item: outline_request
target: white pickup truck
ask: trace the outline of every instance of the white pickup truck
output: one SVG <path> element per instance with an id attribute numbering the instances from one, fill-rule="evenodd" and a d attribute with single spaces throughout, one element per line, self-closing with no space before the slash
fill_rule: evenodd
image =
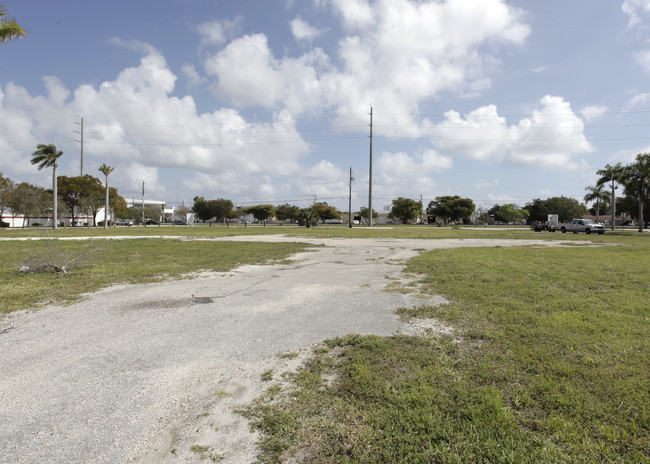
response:
<path id="1" fill-rule="evenodd" d="M 562 223 L 558 225 L 558 229 L 563 233 L 569 231 L 575 234 L 582 232 L 587 234 L 591 234 L 592 232 L 600 234 L 604 234 L 605 230 L 604 225 L 598 223 L 590 219 L 573 219 L 571 223 Z"/>

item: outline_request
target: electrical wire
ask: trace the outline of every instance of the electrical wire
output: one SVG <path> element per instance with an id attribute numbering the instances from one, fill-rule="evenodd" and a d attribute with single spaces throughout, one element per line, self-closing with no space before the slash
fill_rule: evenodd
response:
<path id="1" fill-rule="evenodd" d="M 284 129 L 276 129 L 272 127 L 258 127 L 282 122 L 277 120 L 249 122 L 188 124 L 174 123 L 95 123 L 87 119 L 85 135 L 88 143 L 108 145 L 157 146 L 219 146 L 240 145 L 243 141 L 226 142 L 222 141 L 206 142 L 199 138 L 204 137 L 259 136 L 292 133 L 301 134 L 322 131 L 355 131 L 368 128 L 365 124 L 343 124 L 324 127 L 308 127 Z M 621 136 L 572 138 L 573 139 L 544 137 L 538 138 L 522 139 L 445 137 L 416 136 L 412 137 L 383 135 L 379 133 L 374 137 L 385 140 L 401 140 L 424 141 L 436 143 L 533 143 L 631 141 L 650 140 L 643 136 L 625 137 Z M 39 128 L 33 135 L 12 139 L 13 132 L 0 135 L 5 144 L 16 145 L 49 138 L 53 139 L 67 135 L 69 131 L 50 133 L 50 130 L 73 125 L 72 122 Z M 534 126 L 527 129 L 531 132 L 553 129 L 562 130 L 583 130 L 641 128 L 650 127 L 650 123 L 588 124 L 581 126 L 554 125 Z M 457 126 L 446 124 L 423 128 L 412 124 L 382 124 L 373 123 L 373 127 L 387 129 L 401 129 L 416 128 L 422 131 L 448 131 L 462 129 L 484 130 L 507 129 L 517 126 L 485 126 L 479 127 Z M 248 145 L 313 143 L 350 140 L 366 138 L 366 134 L 357 136 L 340 136 L 293 140 L 263 139 L 243 142 Z M 637 111 L 564 113 L 544 114 L 544 116 L 560 116 L 597 114 L 602 115 L 641 114 L 650 114 L 650 110 Z M 231 132 L 187 133 L 188 129 L 208 127 L 222 127 L 243 126 L 246 130 Z M 178 134 L 167 132 L 161 134 L 128 131 L 129 127 L 181 128 L 185 129 Z M 295 118 L 292 122 L 334 120 L 352 117 L 368 117 L 363 113 L 348 114 L 306 118 Z M 383 113 L 374 111 L 375 116 L 407 116 L 413 118 L 434 117 L 444 117 L 444 114 Z M 200 139 L 186 142 L 166 142 L 162 140 L 167 137 L 189 138 L 196 137 Z M 531 114 L 514 114 L 496 115 L 472 115 L 472 117 L 527 117 Z M 106 136 L 117 135 L 127 140 L 115 142 L 100 139 Z M 161 141 L 152 142 L 132 140 L 136 137 L 155 137 Z M 114 130 L 103 130 L 117 126 L 124 132 L 116 134 Z"/>

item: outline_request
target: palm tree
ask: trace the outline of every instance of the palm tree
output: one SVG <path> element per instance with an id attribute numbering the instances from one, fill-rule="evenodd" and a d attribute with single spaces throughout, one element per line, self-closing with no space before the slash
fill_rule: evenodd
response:
<path id="1" fill-rule="evenodd" d="M 605 189 L 603 185 L 596 185 L 595 187 L 589 186 L 584 189 L 590 193 L 584 196 L 584 202 L 591 202 L 596 201 L 596 210 L 597 222 L 600 222 L 599 219 L 600 204 L 601 200 L 604 201 L 609 201 L 611 198 L 610 194 Z"/>
<path id="2" fill-rule="evenodd" d="M 51 144 L 47 145 L 43 144 L 39 144 L 36 151 L 32 155 L 31 164 L 33 165 L 38 164 L 38 171 L 46 167 L 52 167 L 53 171 L 52 191 L 53 205 L 53 229 L 57 229 L 58 216 L 57 213 L 57 201 L 58 197 L 57 188 L 57 178 L 56 171 L 58 158 L 64 153 L 62 151 L 58 151 L 55 145 Z"/>
<path id="3" fill-rule="evenodd" d="M 304 226 L 310 228 L 317 226 L 319 221 L 319 217 L 318 213 L 314 208 L 309 207 L 300 210 L 298 214 L 298 219 L 299 225 Z"/>
<path id="4" fill-rule="evenodd" d="M 636 156 L 636 161 L 629 165 L 625 166 L 621 180 L 624 186 L 626 195 L 638 198 L 639 204 L 639 214 L 638 218 L 639 224 L 639 232 L 643 232 L 644 220 L 643 213 L 646 201 L 650 192 L 650 153 L 643 153 Z"/>
<path id="5" fill-rule="evenodd" d="M 5 18 L 6 14 L 5 8 L 0 4 L 0 44 L 13 40 L 17 38 L 26 37 L 28 34 L 16 21 L 15 19 L 11 19 Z"/>
<path id="6" fill-rule="evenodd" d="M 105 163 L 99 167 L 99 171 L 103 173 L 106 179 L 105 184 L 106 191 L 105 192 L 105 198 L 104 229 L 106 229 L 108 224 L 109 200 L 109 194 L 108 175 L 116 168 L 107 166 Z"/>
<path id="7" fill-rule="evenodd" d="M 608 182 L 611 182 L 611 229 L 615 231 L 616 203 L 616 199 L 615 195 L 616 183 L 621 183 L 621 179 L 623 172 L 623 167 L 620 162 L 613 165 L 607 164 L 604 169 L 597 170 L 597 174 L 601 176 L 596 185 L 603 185 Z"/>

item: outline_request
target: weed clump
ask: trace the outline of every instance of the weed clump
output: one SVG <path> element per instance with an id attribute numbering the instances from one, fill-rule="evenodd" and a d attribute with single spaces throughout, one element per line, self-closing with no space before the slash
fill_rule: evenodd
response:
<path id="1" fill-rule="evenodd" d="M 52 273 L 61 274 L 67 276 L 70 269 L 83 266 L 88 265 L 90 257 L 101 248 L 93 248 L 88 246 L 81 250 L 69 251 L 64 251 L 59 245 L 58 239 L 53 235 L 46 236 L 42 242 L 45 244 L 44 248 L 26 258 L 17 271 L 22 274 L 31 273 Z"/>

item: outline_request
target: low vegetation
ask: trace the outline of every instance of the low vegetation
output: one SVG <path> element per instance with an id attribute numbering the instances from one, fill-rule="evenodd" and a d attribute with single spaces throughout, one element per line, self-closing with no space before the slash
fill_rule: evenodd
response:
<path id="1" fill-rule="evenodd" d="M 2 243 L 3 252 L 0 256 L 0 293 L 1 297 L 0 314 L 51 302 L 60 303 L 74 300 L 84 293 L 92 292 L 114 284 L 148 283 L 173 278 L 182 278 L 199 271 L 227 271 L 243 264 L 259 264 L 282 260 L 303 249 L 304 245 L 296 243 L 259 243 L 184 241 L 173 239 L 148 239 L 73 241 L 57 241 L 57 253 L 69 256 L 81 255 L 90 245 L 94 251 L 83 266 L 68 270 L 67 275 L 35 273 L 20 274 L 18 270 L 28 256 L 51 254 L 52 240 L 34 241 L 10 241 Z"/>
<path id="2" fill-rule="evenodd" d="M 594 236 L 535 233 L 527 230 L 455 229 L 420 226 L 391 228 L 316 228 L 310 231 L 291 227 L 243 228 L 173 228 L 172 233 L 208 237 L 246 233 L 281 233 L 315 236 L 438 238 L 486 238 L 578 240 L 581 246 L 558 248 L 516 247 L 456 249 L 425 252 L 408 262 L 407 272 L 416 275 L 423 292 L 445 295 L 451 303 L 439 307 L 425 306 L 400 309 L 399 318 L 435 318 L 456 329 L 454 335 L 402 336 L 386 337 L 351 335 L 324 342 L 298 372 L 285 379 L 284 386 L 275 385 L 271 370 L 263 375 L 272 385 L 266 395 L 244 412 L 263 433 L 261 462 L 280 462 L 293 456 L 296 461 L 317 463 L 472 462 L 617 462 L 650 462 L 650 350 L 648 294 L 650 269 L 650 237 L 631 232 Z M 44 242 L 3 242 L 1 293 L 5 312 L 47 301 L 67 301 L 83 293 L 116 283 L 148 282 L 180 277 L 202 269 L 224 271 L 241 264 L 280 260 L 305 247 L 299 244 L 263 244 L 152 238 L 115 241 L 98 238 L 92 245 L 101 248 L 101 259 L 64 277 L 40 274 L 20 275 L 15 271 L 23 260 Z M 88 244 L 75 241 L 61 241 L 62 250 L 74 251 Z M 165 228 L 154 227 L 127 233 L 158 233 Z M 61 234 L 83 234 L 84 230 L 63 230 Z M 613 246 L 586 247 L 584 241 Z"/>
<path id="3" fill-rule="evenodd" d="M 419 274 L 425 291 L 445 295 L 452 303 L 439 307 L 405 308 L 400 317 L 434 317 L 456 328 L 456 335 L 404 336 L 386 337 L 353 335 L 331 340 L 292 377 L 292 386 L 279 393 L 276 388 L 245 412 L 264 433 L 262 462 L 282 462 L 293 455 L 299 463 L 374 463 L 555 462 L 650 462 L 650 341 L 647 298 L 650 269 L 650 244 L 647 237 L 636 237 L 623 246 L 609 247 L 455 249 L 427 252 L 409 262 L 408 271 Z"/>
<path id="4" fill-rule="evenodd" d="M 267 235 L 280 234 L 293 236 L 318 237 L 381 238 L 385 237 L 398 238 L 433 239 L 495 238 L 518 239 L 571 240 L 599 240 L 595 237 L 575 236 L 571 234 L 551 233 L 535 233 L 526 226 L 499 226 L 495 227 L 473 226 L 439 227 L 435 225 L 422 225 L 357 226 L 349 229 L 347 225 L 323 224 L 308 229 L 295 224 L 288 224 L 246 225 L 240 224 L 226 226 L 222 224 L 196 224 L 192 226 L 174 226 L 166 224 L 164 225 L 138 226 L 128 227 L 122 226 L 106 229 L 99 227 L 75 227 L 59 228 L 56 232 L 56 237 L 171 237 L 212 238 L 245 235 Z M 40 238 L 52 230 L 39 227 L 30 229 L 18 229 L 0 228 L 0 238 Z M 615 232 L 607 231 L 603 241 L 607 241 L 613 237 L 630 237 L 637 233 L 635 229 L 629 228 Z"/>

